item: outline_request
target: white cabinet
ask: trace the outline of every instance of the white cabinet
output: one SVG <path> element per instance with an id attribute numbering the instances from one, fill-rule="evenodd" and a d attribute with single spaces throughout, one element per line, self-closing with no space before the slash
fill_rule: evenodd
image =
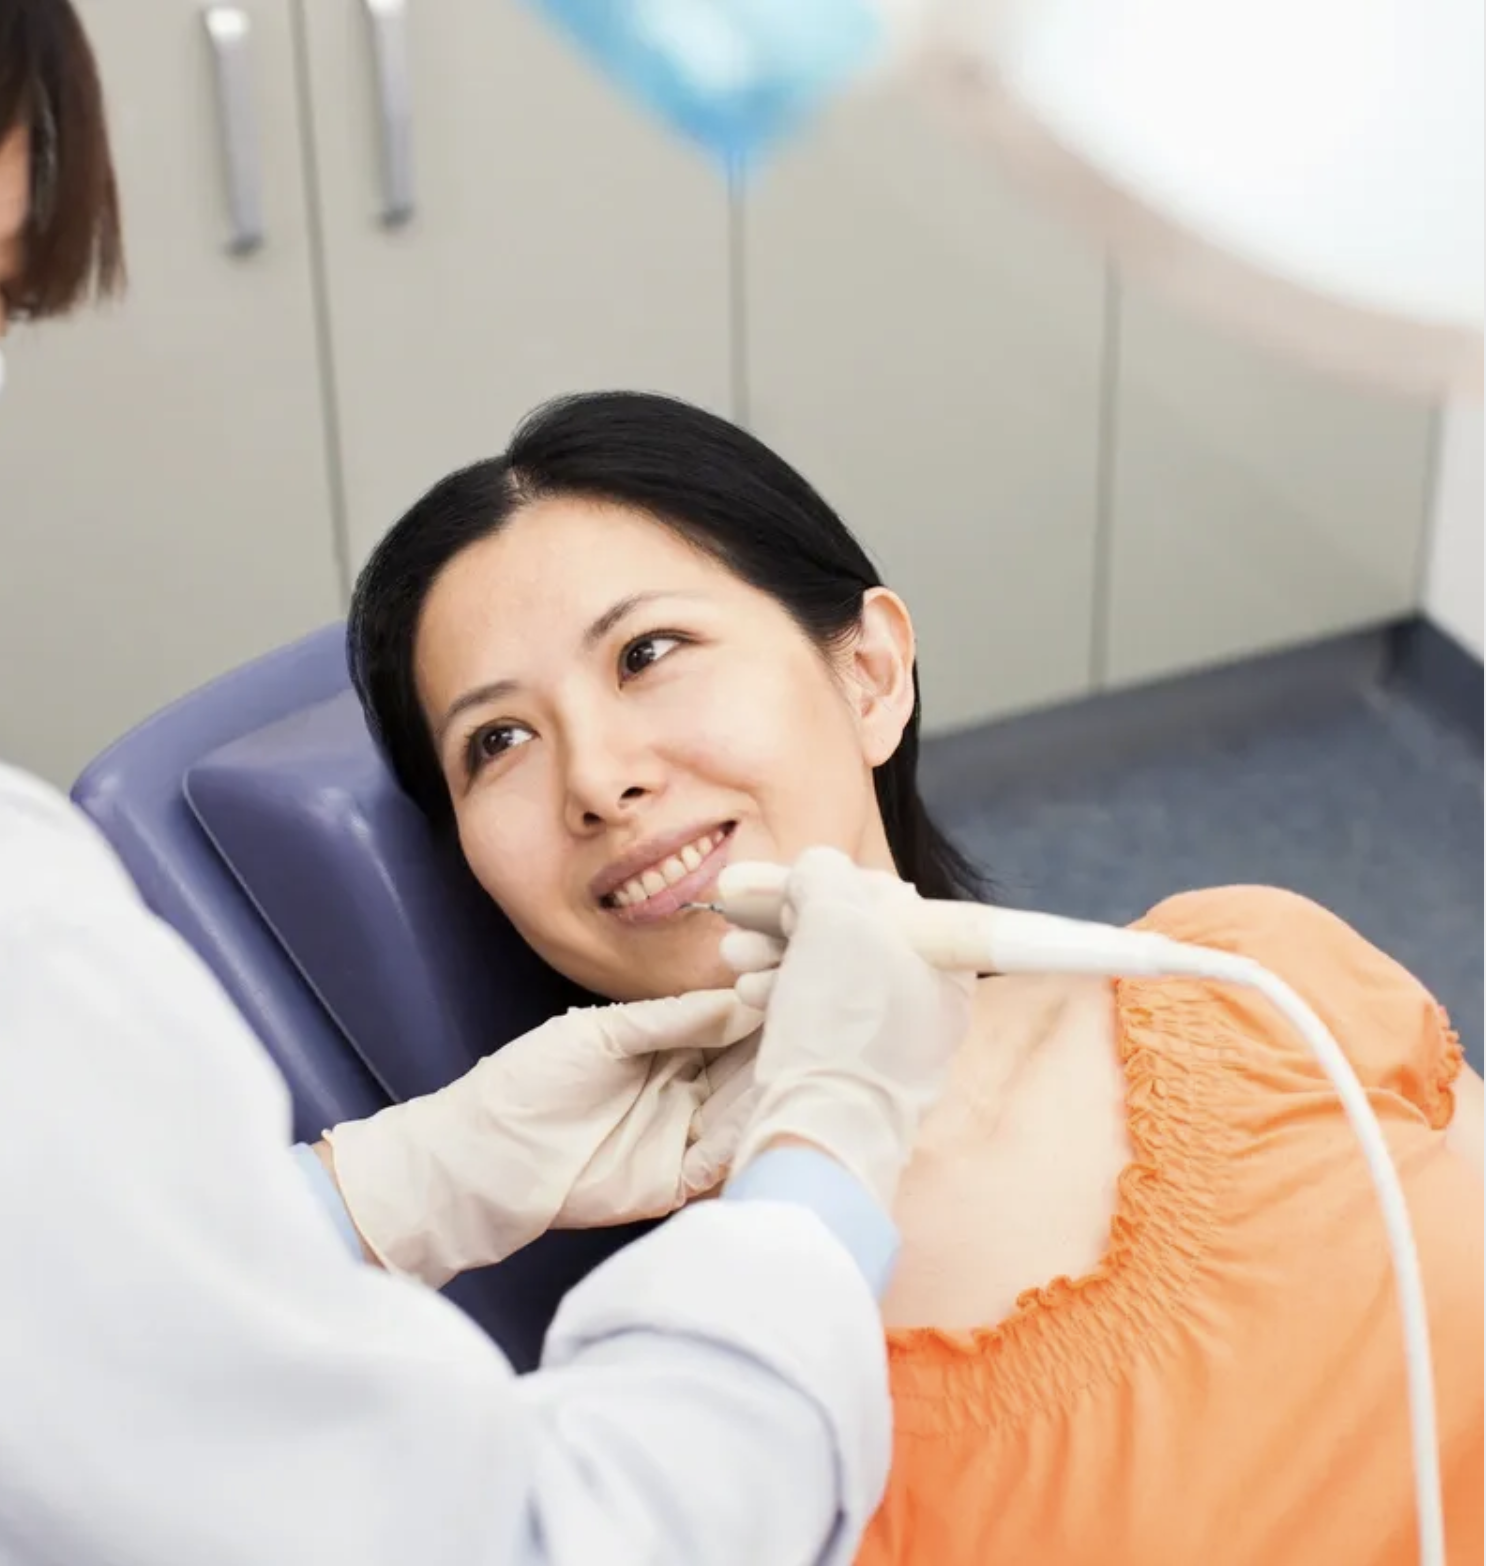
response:
<path id="1" fill-rule="evenodd" d="M 820 487 L 913 610 L 919 634 L 927 724 L 941 729 L 1083 693 L 1089 686 L 1093 635 L 1105 281 L 1101 258 L 1040 218 L 973 153 L 907 103 L 850 108 L 762 171 L 749 195 L 745 221 L 744 354 L 749 424 Z"/>
<path id="2" fill-rule="evenodd" d="M 1226 337 L 1136 290 L 1125 288 L 1121 302 L 1110 496 L 1107 678 L 1123 684 L 1276 649 L 1407 615 L 1417 607 L 1435 417 L 1429 408 L 1321 377 Z"/>
<path id="3" fill-rule="evenodd" d="M 418 0 L 377 9 L 360 0 L 314 0 L 303 7 L 333 396 L 352 559 L 357 562 L 406 506 L 444 472 L 501 450 L 519 417 L 548 396 L 580 389 L 631 387 L 669 391 L 728 414 L 732 400 L 728 203 L 724 185 L 709 166 L 664 134 L 588 68 L 526 7 L 508 0 Z M 407 58 L 412 213 L 399 227 L 386 225 L 385 116 L 399 117 L 398 57 Z"/>
<path id="4" fill-rule="evenodd" d="M 349 576 L 393 519 L 435 479 L 504 446 L 518 417 L 551 394 L 609 386 L 660 388 L 741 418 L 801 469 L 836 506 L 916 612 L 929 726 L 943 729 L 1382 620 L 1416 608 L 1432 413 L 1307 377 L 1110 283 L 1102 257 L 1001 182 L 989 162 L 905 100 L 851 105 L 764 165 L 732 200 L 718 171 L 649 121 L 516 0 L 241 0 L 214 10 L 248 28 L 250 148 L 262 170 L 263 245 L 229 254 L 226 164 L 204 0 L 80 0 L 110 95 L 133 277 L 123 305 L 13 337 L 0 443 L 0 753 L 63 781 L 116 734 L 187 688 L 340 612 Z"/>
<path id="5" fill-rule="evenodd" d="M 335 615 L 339 596 L 329 517 L 329 471 L 320 390 L 289 0 L 253 0 L 250 37 L 251 89 L 260 135 L 265 244 L 252 255 L 229 256 L 217 96 L 200 6 L 192 0 L 81 0 L 109 95 L 132 273 L 127 301 L 101 315 L 13 334 L 6 346 L 10 380 L 0 415 L 0 755 L 65 783 L 110 739 L 182 691 Z"/>

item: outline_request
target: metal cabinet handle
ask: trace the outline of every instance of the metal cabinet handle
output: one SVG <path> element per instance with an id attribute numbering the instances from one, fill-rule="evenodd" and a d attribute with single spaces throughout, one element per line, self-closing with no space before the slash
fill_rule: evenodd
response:
<path id="1" fill-rule="evenodd" d="M 258 119 L 253 97 L 250 56 L 251 18 L 242 5 L 212 4 L 205 7 L 203 17 L 213 55 L 230 224 L 229 253 L 244 255 L 256 250 L 264 243 L 263 180 Z"/>
<path id="2" fill-rule="evenodd" d="M 415 207 L 412 147 L 412 97 L 408 42 L 408 0 L 363 0 L 369 21 L 379 109 L 382 192 L 381 222 L 390 227 L 406 224 L 413 216 Z"/>

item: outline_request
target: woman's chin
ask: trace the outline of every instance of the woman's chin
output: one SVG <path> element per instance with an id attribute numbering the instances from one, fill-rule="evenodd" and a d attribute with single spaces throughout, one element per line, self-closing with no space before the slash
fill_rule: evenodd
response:
<path id="1" fill-rule="evenodd" d="M 708 950 L 692 954 L 675 953 L 668 959 L 636 964 L 621 971 L 606 975 L 606 983 L 588 986 L 614 1001 L 632 1001 L 653 999 L 711 989 L 732 989 L 738 975 L 718 956 L 715 939 Z"/>
<path id="2" fill-rule="evenodd" d="M 647 930 L 644 938 L 616 939 L 612 936 L 587 946 L 542 942 L 535 931 L 525 932 L 530 945 L 548 964 L 579 987 L 610 1002 L 634 1002 L 703 990 L 733 988 L 737 975 L 720 957 L 719 946 L 726 927 L 721 919 L 708 915 L 695 915 L 684 925 L 678 920 L 672 928 Z"/>

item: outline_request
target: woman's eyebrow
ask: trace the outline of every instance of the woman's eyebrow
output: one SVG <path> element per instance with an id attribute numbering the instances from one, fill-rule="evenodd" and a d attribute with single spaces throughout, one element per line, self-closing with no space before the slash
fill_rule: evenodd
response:
<path id="1" fill-rule="evenodd" d="M 519 682 L 507 678 L 476 687 L 463 693 L 450 705 L 439 724 L 435 738 L 436 749 L 441 751 L 449 730 L 456 718 L 469 709 L 500 701 L 519 690 Z"/>
<path id="2" fill-rule="evenodd" d="M 594 620 L 584 633 L 583 642 L 585 648 L 591 648 L 605 637 L 634 610 L 658 600 L 694 596 L 674 591 L 656 590 L 627 595 L 613 604 Z"/>

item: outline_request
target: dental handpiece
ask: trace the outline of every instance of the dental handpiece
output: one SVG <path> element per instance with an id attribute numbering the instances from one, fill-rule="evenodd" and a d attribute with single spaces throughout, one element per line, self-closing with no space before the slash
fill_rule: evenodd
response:
<path id="1" fill-rule="evenodd" d="M 908 894 L 908 889 L 895 913 L 916 952 L 931 966 L 944 971 L 998 974 L 1023 972 L 1100 974 L 1113 977 L 1191 974 L 1207 971 L 1206 953 L 1159 935 L 1040 913 L 1006 909 L 969 902 L 921 899 Z M 786 866 L 742 861 L 720 871 L 714 901 L 688 906 L 715 912 L 737 928 L 786 939 L 792 922 L 786 896 L 790 872 Z"/>

